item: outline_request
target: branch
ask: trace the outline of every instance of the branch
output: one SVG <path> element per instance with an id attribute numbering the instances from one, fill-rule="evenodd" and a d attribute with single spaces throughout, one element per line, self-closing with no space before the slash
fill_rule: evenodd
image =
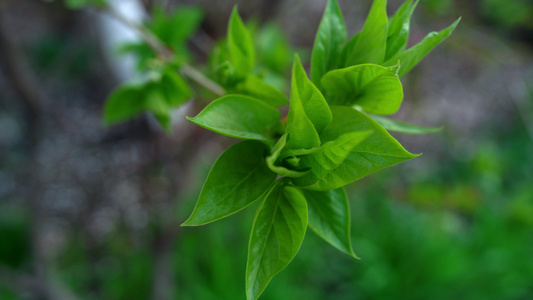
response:
<path id="1" fill-rule="evenodd" d="M 141 37 L 163 60 L 167 61 L 171 60 L 175 53 L 163 43 L 160 39 L 144 26 L 130 19 L 112 7 L 108 6 L 106 10 L 111 16 L 125 25 L 133 29 L 139 33 Z M 183 74 L 220 97 L 225 94 L 225 90 L 219 85 L 213 81 L 196 69 L 188 64 L 183 64 L 180 69 Z"/>

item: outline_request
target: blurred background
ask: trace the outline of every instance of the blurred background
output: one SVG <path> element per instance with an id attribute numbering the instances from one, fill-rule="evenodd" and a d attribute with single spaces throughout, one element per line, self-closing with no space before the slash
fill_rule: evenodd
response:
<path id="1" fill-rule="evenodd" d="M 97 10 L 68 10 L 62 1 L 0 0 L 0 299 L 245 299 L 244 278 L 248 237 L 256 205 L 228 219 L 197 228 L 179 228 L 194 207 L 201 185 L 216 157 L 235 140 L 214 134 L 183 121 L 185 115 L 195 115 L 204 103 L 200 98 L 176 112 L 173 134 L 165 134 L 149 116 L 143 115 L 111 128 L 102 124 L 102 108 L 107 96 L 119 83 L 137 78 L 134 57 L 118 54 L 119 42 L 136 39 L 136 35 Z M 363 259 L 356 261 L 332 248 L 309 230 L 301 250 L 289 267 L 275 277 L 260 299 L 533 299 L 533 0 L 422 0 L 412 19 L 410 45 L 419 41 L 430 31 L 441 30 L 462 15 L 457 31 L 403 79 L 405 98 L 397 119 L 428 126 L 444 126 L 444 130 L 435 134 L 415 136 L 400 134 L 393 135 L 412 153 L 424 153 L 420 158 L 386 169 L 348 186 L 352 215 L 352 236 L 355 253 Z M 127 16 L 140 22 L 158 4 L 169 10 L 182 5 L 199 5 L 205 16 L 189 47 L 198 64 L 203 64 L 214 41 L 224 36 L 230 11 L 237 2 L 242 18 L 261 24 L 272 22 L 286 34 L 291 45 L 307 59 L 326 1 L 280 0 L 226 1 L 121 0 L 113 4 Z M 360 30 L 372 1 L 368 0 L 339 0 L 350 34 Z M 398 0 L 389 0 L 389 15 L 402 3 Z"/>

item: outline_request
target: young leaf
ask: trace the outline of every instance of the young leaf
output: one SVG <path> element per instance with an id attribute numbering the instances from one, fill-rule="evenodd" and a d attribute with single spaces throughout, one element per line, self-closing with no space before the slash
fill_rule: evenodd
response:
<path id="1" fill-rule="evenodd" d="M 328 97 L 327 98 L 330 104 L 352 106 L 357 105 L 363 108 L 366 112 L 378 114 L 394 114 L 399 108 L 403 99 L 403 90 L 401 82 L 396 74 L 397 67 L 387 68 L 371 64 L 364 64 L 328 72 L 322 79 L 322 84 Z"/>
<path id="2" fill-rule="evenodd" d="M 109 96 L 104 108 L 104 120 L 106 124 L 111 125 L 127 120 L 143 112 L 145 108 L 143 92 L 143 86 L 124 85 L 118 88 Z"/>
<path id="3" fill-rule="evenodd" d="M 342 51 L 342 47 L 345 42 L 347 35 L 345 24 L 342 14 L 336 0 L 329 0 L 321 21 L 316 35 L 312 52 L 311 63 L 311 80 L 318 86 L 320 86 L 320 80 L 325 73 L 338 67 L 340 55 Z"/>
<path id="4" fill-rule="evenodd" d="M 309 227 L 327 242 L 336 248 L 354 258 L 358 259 L 352 249 L 350 230 L 350 210 L 347 195 L 343 188 L 326 191 L 313 191 L 302 189 L 308 204 L 308 209 Z"/>
<path id="5" fill-rule="evenodd" d="M 261 27 L 260 31 L 256 34 L 256 42 L 258 55 L 257 56 L 258 60 L 260 59 L 262 64 L 269 69 L 279 74 L 283 74 L 290 69 L 291 63 L 292 50 L 286 36 L 277 23 L 271 22 Z"/>
<path id="6" fill-rule="evenodd" d="M 160 84 L 166 99 L 169 105 L 175 107 L 190 99 L 192 92 L 190 88 L 183 78 L 173 70 L 168 70 L 161 76 Z"/>
<path id="7" fill-rule="evenodd" d="M 305 235 L 308 220 L 306 199 L 297 188 L 286 186 L 282 180 L 267 194 L 257 212 L 250 237 L 246 273 L 246 292 L 248 300 L 254 300 L 258 298 L 273 277 L 287 266 L 297 253 Z"/>
<path id="8" fill-rule="evenodd" d="M 252 71 L 255 63 L 255 53 L 253 41 L 247 28 L 238 14 L 237 7 L 235 6 L 231 15 L 228 26 L 228 48 L 231 62 L 237 76 L 244 78 L 248 74 Z"/>
<path id="9" fill-rule="evenodd" d="M 306 150 L 302 150 L 294 155 L 300 155 L 299 167 L 310 169 L 308 173 L 301 177 L 293 179 L 293 183 L 298 186 L 310 186 L 320 181 L 330 173 L 334 171 L 345 159 L 347 155 L 351 152 L 354 147 L 360 143 L 369 135 L 370 131 L 364 131 L 360 132 L 352 132 L 341 135 L 336 140 L 330 141 L 317 148 Z"/>
<path id="10" fill-rule="evenodd" d="M 306 171 L 297 171 L 291 170 L 285 167 L 274 164 L 278 159 L 287 142 L 288 135 L 286 132 L 278 141 L 275 145 L 270 156 L 267 157 L 266 160 L 268 166 L 271 170 L 279 175 L 289 177 L 300 177 L 306 174 Z"/>
<path id="11" fill-rule="evenodd" d="M 276 174 L 270 171 L 265 162 L 265 157 L 268 151 L 267 146 L 260 142 L 256 141 L 243 141 L 234 145 L 225 151 L 217 160 L 211 170 L 203 186 L 199 199 L 193 212 L 189 219 L 181 226 L 197 226 L 212 222 L 238 212 L 259 198 L 262 194 L 266 192 L 276 178 Z"/>
<path id="12" fill-rule="evenodd" d="M 144 94 L 145 100 L 145 109 L 153 114 L 156 118 L 159 124 L 168 132 L 171 128 L 171 117 L 170 113 L 171 107 L 164 93 L 163 88 L 158 82 L 152 81 L 146 84 Z"/>
<path id="13" fill-rule="evenodd" d="M 279 111 L 273 107 L 253 98 L 239 95 L 228 95 L 214 101 L 209 105 L 194 118 L 186 118 L 194 123 L 212 131 L 225 135 L 238 138 L 249 139 L 256 139 L 265 141 L 269 141 L 267 134 L 267 130 L 279 123 L 280 115 Z"/>
<path id="14" fill-rule="evenodd" d="M 291 135 L 286 148 L 295 149 L 309 149 L 320 145 L 320 140 L 318 135 L 331 120 L 331 114 L 328 105 L 320 92 L 309 79 L 303 68 L 297 55 L 296 54 L 292 72 L 291 91 L 291 97 L 286 132 Z"/>
<path id="15" fill-rule="evenodd" d="M 408 73 L 415 66 L 435 47 L 448 37 L 453 31 L 459 22 L 460 18 L 447 28 L 439 32 L 432 32 L 425 37 L 421 42 L 405 51 L 401 52 L 385 62 L 381 65 L 390 66 L 396 64 L 399 60 L 401 66 L 398 73 L 399 77 L 401 77 Z"/>
<path id="16" fill-rule="evenodd" d="M 341 164 L 333 170 L 329 172 L 318 182 L 306 188 L 314 190 L 325 190 L 336 189 L 379 170 L 410 159 L 419 156 L 412 154 L 407 151 L 381 126 L 365 114 L 349 107 L 339 106 L 332 106 L 331 109 L 333 116 L 333 120 L 320 136 L 323 143 L 336 140 L 341 136 L 347 133 L 358 131 L 373 131 L 369 135 L 363 142 L 356 145 Z"/>
<path id="17" fill-rule="evenodd" d="M 412 14 L 418 3 L 418 0 L 413 4 L 411 6 L 412 0 L 407 0 L 397 11 L 393 17 L 389 19 L 388 35 L 386 51 L 385 60 L 388 60 L 399 52 L 404 50 L 407 44 L 410 28 L 410 21 Z"/>
<path id="18" fill-rule="evenodd" d="M 433 128 L 425 127 L 417 125 L 399 121 L 375 115 L 371 115 L 372 120 L 373 119 L 383 127 L 389 131 L 397 132 L 401 133 L 410 134 L 422 134 L 435 133 L 441 131 L 444 127 Z"/>
<path id="19" fill-rule="evenodd" d="M 285 95 L 277 89 L 266 83 L 255 75 L 250 74 L 246 76 L 246 80 L 237 87 L 237 90 L 245 94 L 253 97 L 264 102 L 269 105 L 276 107 L 286 105 L 290 102 Z"/>
<path id="20" fill-rule="evenodd" d="M 345 59 L 344 66 L 346 67 L 364 63 L 374 63 L 379 64 L 383 62 L 385 57 L 387 37 L 388 35 L 388 20 L 386 10 L 387 0 L 374 0 L 373 4 L 361 32 L 354 37 L 354 42 L 349 42 L 343 51 L 345 52 Z"/>

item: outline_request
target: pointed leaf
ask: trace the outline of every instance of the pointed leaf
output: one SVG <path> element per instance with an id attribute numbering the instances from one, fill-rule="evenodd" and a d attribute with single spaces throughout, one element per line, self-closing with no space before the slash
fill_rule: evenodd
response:
<path id="1" fill-rule="evenodd" d="M 372 132 L 363 142 L 356 145 L 341 164 L 315 184 L 307 188 L 314 190 L 325 190 L 336 189 L 370 174 L 382 169 L 418 156 L 410 153 L 403 148 L 385 129 L 365 114 L 349 107 L 337 106 L 332 106 L 333 121 L 324 131 L 320 137 L 323 143 L 335 140 L 345 134 L 350 132 L 371 130 Z"/>
<path id="2" fill-rule="evenodd" d="M 308 173 L 301 177 L 292 179 L 294 184 L 300 186 L 309 186 L 321 181 L 325 177 L 336 169 L 345 159 L 352 149 L 367 137 L 370 133 L 370 131 L 365 131 L 361 132 L 352 132 L 341 135 L 336 140 L 330 141 L 317 148 L 309 150 L 309 154 L 305 154 L 303 151 L 294 155 L 300 155 L 299 167 L 310 169 Z"/>
<path id="3" fill-rule="evenodd" d="M 388 60 L 399 52 L 404 50 L 407 44 L 410 28 L 410 21 L 412 14 L 418 3 L 418 0 L 413 4 L 411 6 L 412 0 L 408 0 L 399 8 L 393 17 L 389 19 L 389 23 L 387 43 L 387 47 L 386 51 L 385 60 Z"/>
<path id="4" fill-rule="evenodd" d="M 195 117 L 191 118 L 187 117 L 187 119 L 209 130 L 225 135 L 238 138 L 263 140 L 268 142 L 270 138 L 266 135 L 268 130 L 279 123 L 280 113 L 273 107 L 253 98 L 239 95 L 228 95 L 214 101 Z"/>
<path id="5" fill-rule="evenodd" d="M 352 248 L 350 230 L 350 210 L 347 195 L 343 188 L 326 191 L 318 191 L 302 190 L 307 201 L 309 210 L 308 209 L 309 227 L 314 231 L 322 238 L 336 248 L 345 253 L 357 259 L 359 258 L 354 254 Z"/>
<path id="6" fill-rule="evenodd" d="M 375 115 L 371 115 L 372 120 L 373 119 L 383 127 L 389 131 L 397 132 L 401 133 L 410 134 L 423 134 L 434 133 L 442 131 L 443 127 L 434 128 L 426 127 L 399 121 L 380 116 Z"/>
<path id="7" fill-rule="evenodd" d="M 248 300 L 254 300 L 258 298 L 273 277 L 287 266 L 297 253 L 305 235 L 308 220 L 306 200 L 300 191 L 296 188 L 284 185 L 283 181 L 276 185 L 264 199 L 256 215 L 249 242 L 248 256 L 246 272 L 246 292 Z"/>
<path id="8" fill-rule="evenodd" d="M 388 20 L 386 10 L 386 0 L 374 0 L 373 4 L 361 32 L 354 37 L 355 41 L 354 42 L 350 42 L 345 46 L 350 47 L 343 50 L 346 52 L 344 66 L 346 67 L 366 63 L 374 63 L 379 64 L 383 62 L 385 57 L 387 37 L 388 35 Z"/>
<path id="9" fill-rule="evenodd" d="M 248 74 L 246 79 L 237 89 L 241 92 L 245 94 L 253 97 L 264 102 L 269 105 L 277 107 L 289 104 L 289 101 L 285 95 L 281 92 L 275 88 L 265 82 L 261 79 L 254 75 Z"/>
<path id="10" fill-rule="evenodd" d="M 328 72 L 322 79 L 322 84 L 327 94 L 327 98 L 330 104 L 353 106 L 356 105 L 364 109 L 366 112 L 378 114 L 394 114 L 399 108 L 403 99 L 403 90 L 401 82 L 396 74 L 397 67 L 387 68 L 371 64 L 364 64 Z"/>
<path id="11" fill-rule="evenodd" d="M 400 60 L 400 69 L 398 73 L 399 77 L 401 77 L 408 73 L 415 66 L 435 47 L 448 37 L 453 31 L 459 22 L 460 18 L 447 28 L 439 32 L 432 32 L 425 37 L 421 42 L 405 51 L 401 52 L 390 59 L 381 65 L 390 66 L 395 64 Z"/>
<path id="12" fill-rule="evenodd" d="M 327 104 L 324 98 L 320 92 L 308 78 L 301 64 L 298 56 L 296 54 L 293 68 L 291 86 L 291 97 L 286 132 L 291 135 L 286 148 L 297 149 L 308 149 L 320 145 L 319 133 L 331 120 L 331 113 Z"/>
<path id="13" fill-rule="evenodd" d="M 267 146 L 260 142 L 256 141 L 242 141 L 227 149 L 217 160 L 211 170 L 206 180 L 195 208 L 192 214 L 182 226 L 197 226 L 212 222 L 238 212 L 259 198 L 274 182 L 276 178 L 276 174 L 270 171 L 264 160 L 268 150 Z"/>
<path id="14" fill-rule="evenodd" d="M 340 55 L 342 51 L 342 47 L 345 42 L 347 35 L 345 24 L 341 11 L 336 0 L 329 0 L 321 21 L 316 35 L 312 52 L 311 63 L 311 79 L 318 87 L 320 84 L 320 80 L 325 73 L 338 67 Z"/>
<path id="15" fill-rule="evenodd" d="M 252 71 L 255 63 L 255 53 L 253 41 L 249 32 L 238 13 L 237 7 L 235 6 L 232 12 L 228 26 L 228 48 L 231 62 L 235 71 L 236 75 L 243 78 Z"/>

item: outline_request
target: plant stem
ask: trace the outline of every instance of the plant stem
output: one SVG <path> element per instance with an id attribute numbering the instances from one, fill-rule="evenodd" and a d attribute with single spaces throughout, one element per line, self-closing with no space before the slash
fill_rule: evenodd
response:
<path id="1" fill-rule="evenodd" d="M 164 44 L 160 39 L 144 26 L 130 19 L 115 9 L 109 6 L 105 9 L 111 16 L 125 25 L 133 29 L 139 33 L 141 37 L 157 54 L 161 56 L 163 60 L 167 61 L 171 60 L 174 55 L 173 51 L 164 45 Z M 224 95 L 225 91 L 222 87 L 210 79 L 202 73 L 190 65 L 185 63 L 180 67 L 180 71 L 186 76 L 195 81 L 218 96 Z"/>

